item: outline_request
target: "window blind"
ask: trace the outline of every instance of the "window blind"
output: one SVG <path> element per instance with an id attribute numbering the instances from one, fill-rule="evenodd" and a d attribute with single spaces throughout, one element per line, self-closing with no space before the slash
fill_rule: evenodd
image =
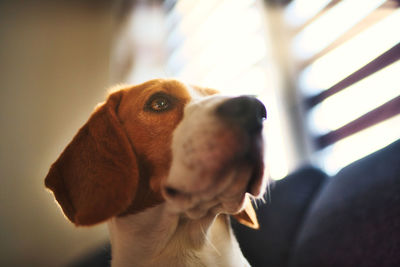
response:
<path id="1" fill-rule="evenodd" d="M 400 1 L 388 0 L 352 0 L 332 1 L 322 0 L 314 1 L 298 0 L 292 2 L 284 8 L 284 16 L 286 25 L 293 34 L 291 40 L 292 55 L 296 70 L 296 83 L 304 104 L 304 111 L 308 124 L 308 131 L 313 141 L 313 159 L 328 171 L 335 172 L 347 164 L 389 144 L 400 137 L 400 20 Z"/>

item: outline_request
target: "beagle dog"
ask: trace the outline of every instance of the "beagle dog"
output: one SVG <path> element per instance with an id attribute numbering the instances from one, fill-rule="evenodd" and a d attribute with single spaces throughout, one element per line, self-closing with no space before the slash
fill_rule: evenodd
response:
<path id="1" fill-rule="evenodd" d="M 156 79 L 136 86 L 122 88 L 110 94 L 106 102 L 98 106 L 87 122 L 79 131 L 52 166 L 45 180 L 45 184 L 53 193 L 67 218 L 78 226 L 88 226 L 102 222 L 108 222 L 112 251 L 112 266 L 186 266 L 250 266 L 242 254 L 230 227 L 230 215 L 249 227 L 258 228 L 257 219 L 249 198 L 262 196 L 266 185 L 263 173 L 263 147 L 262 128 L 266 113 L 264 105 L 254 98 L 246 96 L 234 97 L 221 96 L 213 89 L 190 86 L 176 80 L 166 79 Z"/>

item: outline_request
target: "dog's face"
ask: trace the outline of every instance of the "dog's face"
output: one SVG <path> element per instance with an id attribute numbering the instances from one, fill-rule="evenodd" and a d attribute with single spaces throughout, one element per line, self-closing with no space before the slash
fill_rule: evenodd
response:
<path id="1" fill-rule="evenodd" d="M 214 214 L 221 212 L 233 214 L 241 210 L 244 204 L 246 193 L 258 196 L 263 193 L 264 186 L 263 181 L 263 141 L 261 133 L 263 120 L 266 116 L 266 112 L 262 103 L 253 98 L 243 96 L 234 98 L 221 96 L 212 96 L 189 102 L 186 106 L 184 112 L 185 116 L 174 131 L 172 146 L 172 162 L 167 179 L 164 182 L 164 196 L 178 212 L 184 212 L 190 219 L 198 219 L 210 212 Z"/>
<path id="2" fill-rule="evenodd" d="M 231 98 L 215 95 L 215 90 L 189 86 L 174 80 L 154 80 L 137 86 L 123 89 L 112 94 L 105 103 L 98 108 L 53 165 L 46 179 L 46 186 L 52 190 L 68 218 L 78 225 L 88 225 L 100 222 L 110 218 L 138 212 L 165 201 L 169 202 L 173 211 L 186 214 L 189 218 L 196 219 L 209 212 L 237 213 L 242 209 L 246 191 L 256 196 L 262 194 L 264 186 L 262 176 L 263 171 L 261 130 L 262 121 L 265 117 L 265 108 L 259 101 L 247 97 Z"/>

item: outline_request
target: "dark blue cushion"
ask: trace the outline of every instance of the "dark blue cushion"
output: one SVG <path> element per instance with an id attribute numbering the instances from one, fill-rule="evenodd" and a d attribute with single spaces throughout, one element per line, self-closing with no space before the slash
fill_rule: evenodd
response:
<path id="1" fill-rule="evenodd" d="M 298 237 L 291 261 L 291 266 L 384 266 L 400 266 L 400 140 L 388 147 L 350 165 L 341 171 L 326 184 L 313 204 L 305 220 L 301 231 Z"/>
<path id="2" fill-rule="evenodd" d="M 232 219 L 232 225 L 244 255 L 253 267 L 278 266 L 286 266 L 288 261 L 289 253 L 292 248 L 293 242 L 299 227 L 303 219 L 303 216 L 314 196 L 326 179 L 326 175 L 321 171 L 312 167 L 305 167 L 277 182 L 271 186 L 270 194 L 265 197 L 267 204 L 259 206 L 257 212 L 261 230 L 253 230 L 239 224 Z"/>

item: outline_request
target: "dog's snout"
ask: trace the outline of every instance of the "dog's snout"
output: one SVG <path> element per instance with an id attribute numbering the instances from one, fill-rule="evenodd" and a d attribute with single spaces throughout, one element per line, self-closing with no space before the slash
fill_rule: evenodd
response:
<path id="1" fill-rule="evenodd" d="M 217 107 L 217 114 L 224 119 L 238 124 L 242 127 L 250 132 L 257 132 L 261 130 L 263 121 L 267 115 L 266 109 L 262 102 L 253 97 L 245 96 L 240 96 L 225 101 Z"/>

